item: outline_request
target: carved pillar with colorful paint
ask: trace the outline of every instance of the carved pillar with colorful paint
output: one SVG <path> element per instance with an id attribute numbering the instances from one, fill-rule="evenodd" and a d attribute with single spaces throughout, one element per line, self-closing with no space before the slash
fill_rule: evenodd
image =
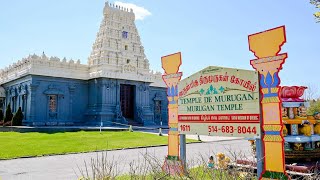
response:
<path id="1" fill-rule="evenodd" d="M 179 143 L 178 120 L 178 84 L 180 81 L 182 76 L 182 72 L 179 72 L 179 68 L 181 64 L 181 52 L 173 54 L 161 58 L 162 63 L 162 67 L 165 72 L 162 77 L 167 86 L 168 110 L 168 123 L 169 127 L 168 138 L 168 154 L 164 164 L 162 168 L 165 171 L 170 174 L 183 174 L 183 167 L 181 161 L 179 157 Z"/>
<path id="2" fill-rule="evenodd" d="M 263 132 L 262 143 L 262 147 L 264 151 L 263 158 L 264 156 L 264 165 L 261 177 L 258 179 L 289 179 L 285 171 L 284 141 L 282 129 L 283 129 L 281 110 L 281 99 L 279 95 L 279 91 L 280 79 L 278 74 L 287 57 L 287 53 L 279 54 L 281 47 L 286 41 L 285 30 L 284 25 L 276 28 L 250 35 L 248 37 L 250 51 L 258 58 L 250 61 L 253 68 L 259 72 L 260 89 L 261 97 L 262 128 Z"/>

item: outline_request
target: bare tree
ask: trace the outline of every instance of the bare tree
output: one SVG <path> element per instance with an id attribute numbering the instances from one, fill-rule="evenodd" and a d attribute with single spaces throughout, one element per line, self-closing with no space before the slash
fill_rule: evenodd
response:
<path id="1" fill-rule="evenodd" d="M 319 98 L 318 89 L 319 88 L 315 85 L 313 84 L 309 84 L 308 83 L 307 88 L 304 93 L 303 98 L 308 101 L 313 100 Z"/>
<path id="2" fill-rule="evenodd" d="M 315 5 L 316 8 L 320 9 L 320 0 L 310 0 L 310 3 L 314 5 Z M 316 19 L 316 20 L 319 24 L 320 20 L 320 11 L 318 11 L 314 13 L 314 15 Z"/>

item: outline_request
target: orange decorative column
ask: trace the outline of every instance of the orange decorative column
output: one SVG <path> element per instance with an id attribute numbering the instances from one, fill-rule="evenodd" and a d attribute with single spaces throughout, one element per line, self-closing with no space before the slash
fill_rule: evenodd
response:
<path id="1" fill-rule="evenodd" d="M 161 57 L 162 64 L 162 68 L 166 71 L 162 77 L 167 86 L 168 110 L 168 122 L 169 126 L 168 141 L 168 154 L 162 169 L 168 173 L 174 175 L 183 173 L 183 168 L 182 163 L 179 157 L 179 143 L 178 120 L 178 84 L 180 81 L 182 76 L 182 72 L 178 72 L 181 64 L 181 52 L 173 54 L 167 56 Z"/>
<path id="2" fill-rule="evenodd" d="M 259 72 L 261 110 L 262 116 L 262 130 L 263 134 L 262 139 L 262 146 L 264 154 L 261 155 L 264 157 L 264 165 L 260 179 L 289 179 L 289 178 L 285 171 L 284 140 L 282 132 L 283 126 L 281 112 L 281 99 L 279 93 L 280 78 L 279 78 L 278 74 L 287 57 L 287 53 L 278 54 L 281 50 L 281 46 L 286 42 L 285 29 L 284 25 L 276 28 L 250 35 L 248 37 L 250 51 L 258 58 L 250 61 L 253 68 Z"/>

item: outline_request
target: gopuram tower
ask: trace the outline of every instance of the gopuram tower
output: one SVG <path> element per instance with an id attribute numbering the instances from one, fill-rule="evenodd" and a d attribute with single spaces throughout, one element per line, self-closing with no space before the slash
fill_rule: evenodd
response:
<path id="1" fill-rule="evenodd" d="M 129 9 L 115 5 L 106 2 L 103 12 L 104 17 L 101 23 L 100 28 L 95 41 L 92 47 L 92 51 L 88 61 L 88 64 L 90 68 L 89 72 L 91 77 L 97 77 L 101 76 L 106 77 L 112 77 L 129 79 L 134 80 L 145 80 L 143 76 L 149 76 L 149 62 L 144 53 L 144 48 L 141 43 L 140 38 L 135 23 L 135 15 L 132 9 Z"/>
<path id="2" fill-rule="evenodd" d="M 107 124 L 125 124 L 127 123 L 135 125 L 146 125 L 159 124 L 163 121 L 167 121 L 166 113 L 166 105 L 167 101 L 163 101 L 166 96 L 165 86 L 161 78 L 161 73 L 153 73 L 149 68 L 149 62 L 145 54 L 135 22 L 135 15 L 133 10 L 106 2 L 103 12 L 103 19 L 92 47 L 92 51 L 88 61 L 89 85 L 89 93 L 91 97 L 89 100 L 89 109 L 88 114 L 92 122 L 99 122 Z"/>

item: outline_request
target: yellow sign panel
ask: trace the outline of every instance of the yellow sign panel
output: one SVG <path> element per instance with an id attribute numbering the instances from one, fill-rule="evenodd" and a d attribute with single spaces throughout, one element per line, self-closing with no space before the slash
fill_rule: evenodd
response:
<path id="1" fill-rule="evenodd" d="M 178 129 L 181 134 L 194 134 L 218 136 L 252 137 L 260 136 L 260 121 L 258 73 L 254 71 L 236 69 L 210 66 L 181 81 L 178 86 L 179 91 L 178 108 L 179 115 L 178 116 Z"/>
<path id="2" fill-rule="evenodd" d="M 163 56 L 161 59 L 162 63 L 162 67 L 165 71 L 165 74 L 169 75 L 172 74 L 178 73 L 179 68 L 181 64 L 181 53 L 174 53 L 176 54 L 172 54 L 167 56 Z"/>

